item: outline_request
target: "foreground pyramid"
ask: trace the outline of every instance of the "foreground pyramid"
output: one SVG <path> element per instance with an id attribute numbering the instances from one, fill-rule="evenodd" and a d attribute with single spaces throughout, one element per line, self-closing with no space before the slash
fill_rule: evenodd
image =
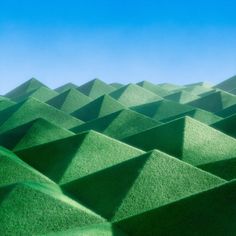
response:
<path id="1" fill-rule="evenodd" d="M 196 236 L 203 235 L 232 236 L 236 235 L 236 108 L 236 76 L 215 85 L 199 82 L 183 85 L 177 85 L 173 83 L 155 83 L 144 80 L 135 84 L 107 83 L 99 79 L 95 79 L 83 84 L 69 82 L 54 89 L 33 78 L 20 85 L 0 97 L 0 235 L 19 236 L 17 235 L 72 236 L 82 235 L 91 236 L 132 236 L 137 235 L 144 236 Z"/>

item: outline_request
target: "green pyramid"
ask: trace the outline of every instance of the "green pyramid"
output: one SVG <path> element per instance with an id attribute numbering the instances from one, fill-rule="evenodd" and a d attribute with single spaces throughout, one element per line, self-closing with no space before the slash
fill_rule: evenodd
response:
<path id="1" fill-rule="evenodd" d="M 77 127 L 71 129 L 73 132 L 78 133 L 83 131 L 94 130 L 102 133 L 109 136 L 117 139 L 121 139 L 126 137 L 140 132 L 155 126 L 162 124 L 162 123 L 154 120 L 148 117 L 134 111 L 127 109 L 122 109 L 122 110 L 115 112 L 97 119 L 88 122 Z"/>
<path id="2" fill-rule="evenodd" d="M 25 183 L 14 184 L 0 187 L 0 219 L 1 217 L 0 226 L 0 235 L 36 235 L 64 229 L 65 230 L 69 228 L 104 222 L 105 220 L 80 204 L 72 200 L 61 193 L 60 189 L 47 184 Z"/>
<path id="3" fill-rule="evenodd" d="M 59 139 L 68 137 L 74 135 L 74 133 L 68 130 L 64 129 L 49 122 L 41 118 L 37 119 L 12 129 L 0 134 L 0 145 L 12 150 L 17 151 L 42 144 L 45 143 Z"/>
<path id="4" fill-rule="evenodd" d="M 51 106 L 32 98 L 30 98 L 22 102 L 12 106 L 0 112 L 0 133 L 5 132 L 16 127 L 34 120 L 38 118 L 43 118 L 54 124 L 58 125 L 65 128 L 71 128 L 75 126 L 83 123 L 83 122 Z"/>
<path id="5" fill-rule="evenodd" d="M 158 84 L 158 86 L 168 91 L 173 91 L 184 88 L 184 86 L 180 86 L 175 84 L 167 83 L 160 83 L 162 84 Z"/>
<path id="6" fill-rule="evenodd" d="M 198 169 L 164 153 L 157 151 L 153 151 L 145 154 L 109 168 L 74 181 L 63 186 L 64 191 L 69 193 L 76 199 L 106 218 L 115 221 L 132 216 L 169 203 L 198 192 L 204 191 L 226 182 L 226 181 Z"/>
<path id="7" fill-rule="evenodd" d="M 174 116 L 190 111 L 194 109 L 195 108 L 184 104 L 179 104 L 179 103 L 167 100 L 161 100 L 163 101 L 159 101 L 153 102 L 138 106 L 135 106 L 130 109 L 133 109 L 135 111 L 150 117 L 153 119 L 160 121 L 168 118 Z"/>
<path id="8" fill-rule="evenodd" d="M 178 91 L 180 92 L 176 92 L 166 96 L 165 95 L 165 99 L 177 102 L 181 104 L 184 104 L 197 99 L 200 97 L 198 96 L 193 94 L 185 91 Z"/>
<path id="9" fill-rule="evenodd" d="M 234 76 L 216 85 L 215 88 L 218 88 L 226 91 L 230 91 L 236 88 L 236 76 Z"/>
<path id="10" fill-rule="evenodd" d="M 236 114 L 236 104 L 233 105 L 228 107 L 216 113 L 218 116 L 224 117 L 228 117 L 232 115 Z"/>
<path id="11" fill-rule="evenodd" d="M 0 111 L 1 111 L 9 107 L 10 107 L 15 104 L 15 102 L 5 99 L 6 100 L 1 100 L 0 103 Z"/>
<path id="12" fill-rule="evenodd" d="M 186 116 L 192 117 L 193 118 L 197 120 L 206 124 L 210 125 L 217 122 L 221 120 L 222 118 L 214 114 L 215 113 L 208 112 L 204 110 L 196 108 L 196 109 L 173 116 L 169 117 L 166 119 L 160 120 L 163 122 L 168 122 L 173 120 L 179 118 Z"/>
<path id="13" fill-rule="evenodd" d="M 55 89 L 56 92 L 61 93 L 62 93 L 70 89 L 77 89 L 78 87 L 78 86 L 72 83 L 68 83 L 66 84 L 65 84 Z"/>
<path id="14" fill-rule="evenodd" d="M 124 84 L 118 83 L 111 83 L 110 86 L 114 87 L 116 89 L 120 88 L 124 86 Z"/>
<path id="15" fill-rule="evenodd" d="M 12 152 L 2 147 L 0 147 L 0 167 L 1 165 L 0 172 L 0 186 L 5 185 L 7 185 L 19 182 L 28 181 L 32 181 L 37 182 L 54 184 L 51 180 L 24 162 L 19 158 Z"/>
<path id="16" fill-rule="evenodd" d="M 83 121 L 89 121 L 109 114 L 120 110 L 126 108 L 126 107 L 108 95 L 104 95 L 100 97 L 91 102 L 75 111 L 71 114 L 75 117 Z"/>
<path id="17" fill-rule="evenodd" d="M 235 212 L 236 204 L 235 198 L 236 190 L 236 181 L 234 181 L 203 192 L 159 208 L 156 208 L 147 212 L 119 221 L 114 224 L 129 235 L 146 236 L 160 235 L 183 236 L 215 235 L 220 236 L 227 235 L 231 236 L 235 235 L 236 229 L 235 221 L 236 219 L 236 210 Z"/>
<path id="18" fill-rule="evenodd" d="M 116 99 L 121 103 L 128 107 L 142 104 L 154 101 L 161 100 L 162 100 L 162 98 L 156 94 L 145 89 L 137 85 L 133 84 L 129 84 L 116 90 L 109 95 Z"/>
<path id="19" fill-rule="evenodd" d="M 101 134 L 94 131 L 86 132 L 74 136 L 49 143 L 16 152 L 21 159 L 35 168 L 56 182 L 62 184 L 87 175 L 121 162 L 132 158 L 143 153 L 143 151 L 137 149 Z"/>
<path id="20" fill-rule="evenodd" d="M 31 92 L 35 91 L 40 88 L 42 87 L 46 87 L 46 85 L 45 85 L 36 79 L 34 78 L 31 79 L 20 85 L 16 88 L 6 94 L 5 96 L 13 100 L 16 100 L 17 102 L 17 98 L 25 95 Z"/>
<path id="21" fill-rule="evenodd" d="M 215 89 L 212 88 L 208 86 L 196 84 L 197 85 L 191 85 L 187 86 L 184 88 L 182 90 L 183 91 L 190 93 L 197 96 L 204 96 L 208 94 L 209 92 L 209 94 L 215 92 Z M 180 90 L 181 92 L 181 88 Z"/>
<path id="22" fill-rule="evenodd" d="M 88 82 L 84 84 L 79 87 L 78 88 L 79 91 L 92 98 L 93 99 L 95 99 L 101 96 L 102 95 L 107 94 L 115 90 L 115 88 L 110 85 L 109 85 L 98 79 L 94 79 L 94 80 Z"/>
<path id="23" fill-rule="evenodd" d="M 54 97 L 48 101 L 47 102 L 48 104 L 57 108 L 67 113 L 71 113 L 87 104 L 91 102 L 92 100 L 91 98 L 85 95 L 77 90 L 73 88 L 72 88 L 61 93 L 57 96 Z"/>
<path id="24" fill-rule="evenodd" d="M 236 156 L 236 140 L 208 126 L 189 117 L 184 117 L 162 125 L 153 128 L 135 135 L 128 137 L 123 140 L 127 143 L 134 146 L 146 151 L 154 149 L 159 149 L 184 161 L 196 166 L 226 159 L 233 158 Z"/>
<path id="25" fill-rule="evenodd" d="M 236 96 L 233 95 L 229 93 L 222 91 L 217 91 L 217 92 L 209 94 L 209 95 L 203 97 L 189 103 L 188 104 L 195 107 L 215 113 L 220 111 L 235 104 L 236 104 Z"/>

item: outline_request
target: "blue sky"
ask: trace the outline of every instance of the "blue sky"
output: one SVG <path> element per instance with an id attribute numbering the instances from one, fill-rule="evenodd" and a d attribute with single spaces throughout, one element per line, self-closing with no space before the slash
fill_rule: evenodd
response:
<path id="1" fill-rule="evenodd" d="M 156 83 L 168 82 L 181 84 L 202 81 L 218 82 L 236 74 L 236 20 L 235 13 L 236 1 L 170 1 L 138 0 L 134 1 L 124 0 L 115 1 L 103 0 L 69 0 L 65 1 L 55 0 L 9 0 L 0 2 L 0 78 L 1 82 L 0 93 L 4 93 L 10 89 L 30 78 L 35 77 L 53 88 L 68 82 L 80 84 L 97 77 L 107 82 L 117 82 L 126 83 L 147 80 Z"/>

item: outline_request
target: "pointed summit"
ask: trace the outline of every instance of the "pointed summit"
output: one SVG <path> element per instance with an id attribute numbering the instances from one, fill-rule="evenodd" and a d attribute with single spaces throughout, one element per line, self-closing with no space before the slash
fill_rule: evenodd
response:
<path id="1" fill-rule="evenodd" d="M 61 93 L 62 93 L 70 89 L 77 89 L 78 87 L 78 86 L 72 83 L 67 83 L 55 89 L 56 92 Z"/>
<path id="2" fill-rule="evenodd" d="M 154 101 L 161 100 L 163 99 L 159 96 L 139 86 L 135 84 L 129 84 L 125 86 L 120 88 L 109 94 L 109 95 L 117 100 L 121 103 L 128 107 L 142 104 Z"/>
<path id="3" fill-rule="evenodd" d="M 184 117 L 162 125 L 153 128 L 135 135 L 128 137 L 123 140 L 127 143 L 134 146 L 146 151 L 154 149 L 159 149 L 184 161 L 196 166 L 216 161 L 233 158 L 236 156 L 236 140 L 233 138 L 189 117 Z"/>
<path id="4" fill-rule="evenodd" d="M 236 75 L 216 85 L 215 88 L 218 88 L 226 91 L 230 91 L 234 89 L 236 89 Z"/>
<path id="5" fill-rule="evenodd" d="M 126 137 L 140 132 L 158 125 L 163 124 L 161 123 L 141 114 L 131 110 L 127 109 L 122 109 L 122 110 L 112 113 L 97 119 L 91 121 L 81 125 L 72 129 L 71 130 L 76 133 L 79 133 L 83 131 L 93 130 L 97 131 L 114 138 L 118 139 L 122 139 Z"/>
<path id="6" fill-rule="evenodd" d="M 180 92 L 176 92 L 171 94 L 167 96 L 165 96 L 165 99 L 171 100 L 179 103 L 184 104 L 190 102 L 199 98 L 200 98 L 199 96 L 189 93 L 185 91 L 178 91 Z"/>
<path id="7" fill-rule="evenodd" d="M 31 78 L 31 79 L 20 85 L 11 91 L 6 94 L 5 96 L 13 100 L 17 100 L 17 98 L 23 96 L 28 93 L 32 92 L 42 87 L 47 87 L 47 86 L 41 83 L 41 82 L 34 78 Z"/>
<path id="8" fill-rule="evenodd" d="M 54 97 L 48 101 L 47 102 L 48 104 L 57 108 L 69 114 L 82 107 L 92 101 L 93 100 L 76 89 L 72 88 L 70 89 L 65 91 Z"/>
<path id="9" fill-rule="evenodd" d="M 222 91 L 217 91 L 215 92 L 203 97 L 189 103 L 188 104 L 192 106 L 193 106 L 215 113 L 220 111 L 235 104 L 236 104 L 236 96 L 226 92 Z"/>
<path id="10" fill-rule="evenodd" d="M 87 122 L 88 121 L 93 120 L 100 117 L 104 116 L 122 109 L 125 109 L 126 107 L 110 96 L 108 95 L 104 95 L 100 97 L 91 102 L 72 113 L 73 116 L 77 117 L 77 118 Z"/>
<path id="11" fill-rule="evenodd" d="M 94 99 L 95 99 L 101 96 L 102 95 L 107 94 L 115 90 L 115 88 L 110 85 L 109 85 L 98 79 L 94 79 L 78 87 L 78 90 L 88 96 Z"/>
<path id="12" fill-rule="evenodd" d="M 157 208 L 199 192 L 204 191 L 226 182 L 226 181 L 183 162 L 162 152 L 155 150 L 119 164 L 66 184 L 62 188 L 77 200 L 87 206 L 91 209 L 112 221 L 115 221 L 145 212 L 149 210 Z"/>

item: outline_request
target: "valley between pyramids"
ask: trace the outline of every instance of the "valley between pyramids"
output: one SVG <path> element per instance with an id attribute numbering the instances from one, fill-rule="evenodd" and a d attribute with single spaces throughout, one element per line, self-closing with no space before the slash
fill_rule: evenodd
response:
<path id="1" fill-rule="evenodd" d="M 106 83 L 97 78 L 81 85 L 69 83 L 53 89 L 33 78 L 22 84 L 0 97 L 0 236 L 12 236 L 16 235 L 29 236 L 35 235 L 48 236 L 174 236 L 236 236 L 236 77 L 236 75 L 216 85 L 200 82 L 192 84 L 178 85 L 168 83 L 156 84 L 146 81 L 139 82 L 135 84 Z"/>

